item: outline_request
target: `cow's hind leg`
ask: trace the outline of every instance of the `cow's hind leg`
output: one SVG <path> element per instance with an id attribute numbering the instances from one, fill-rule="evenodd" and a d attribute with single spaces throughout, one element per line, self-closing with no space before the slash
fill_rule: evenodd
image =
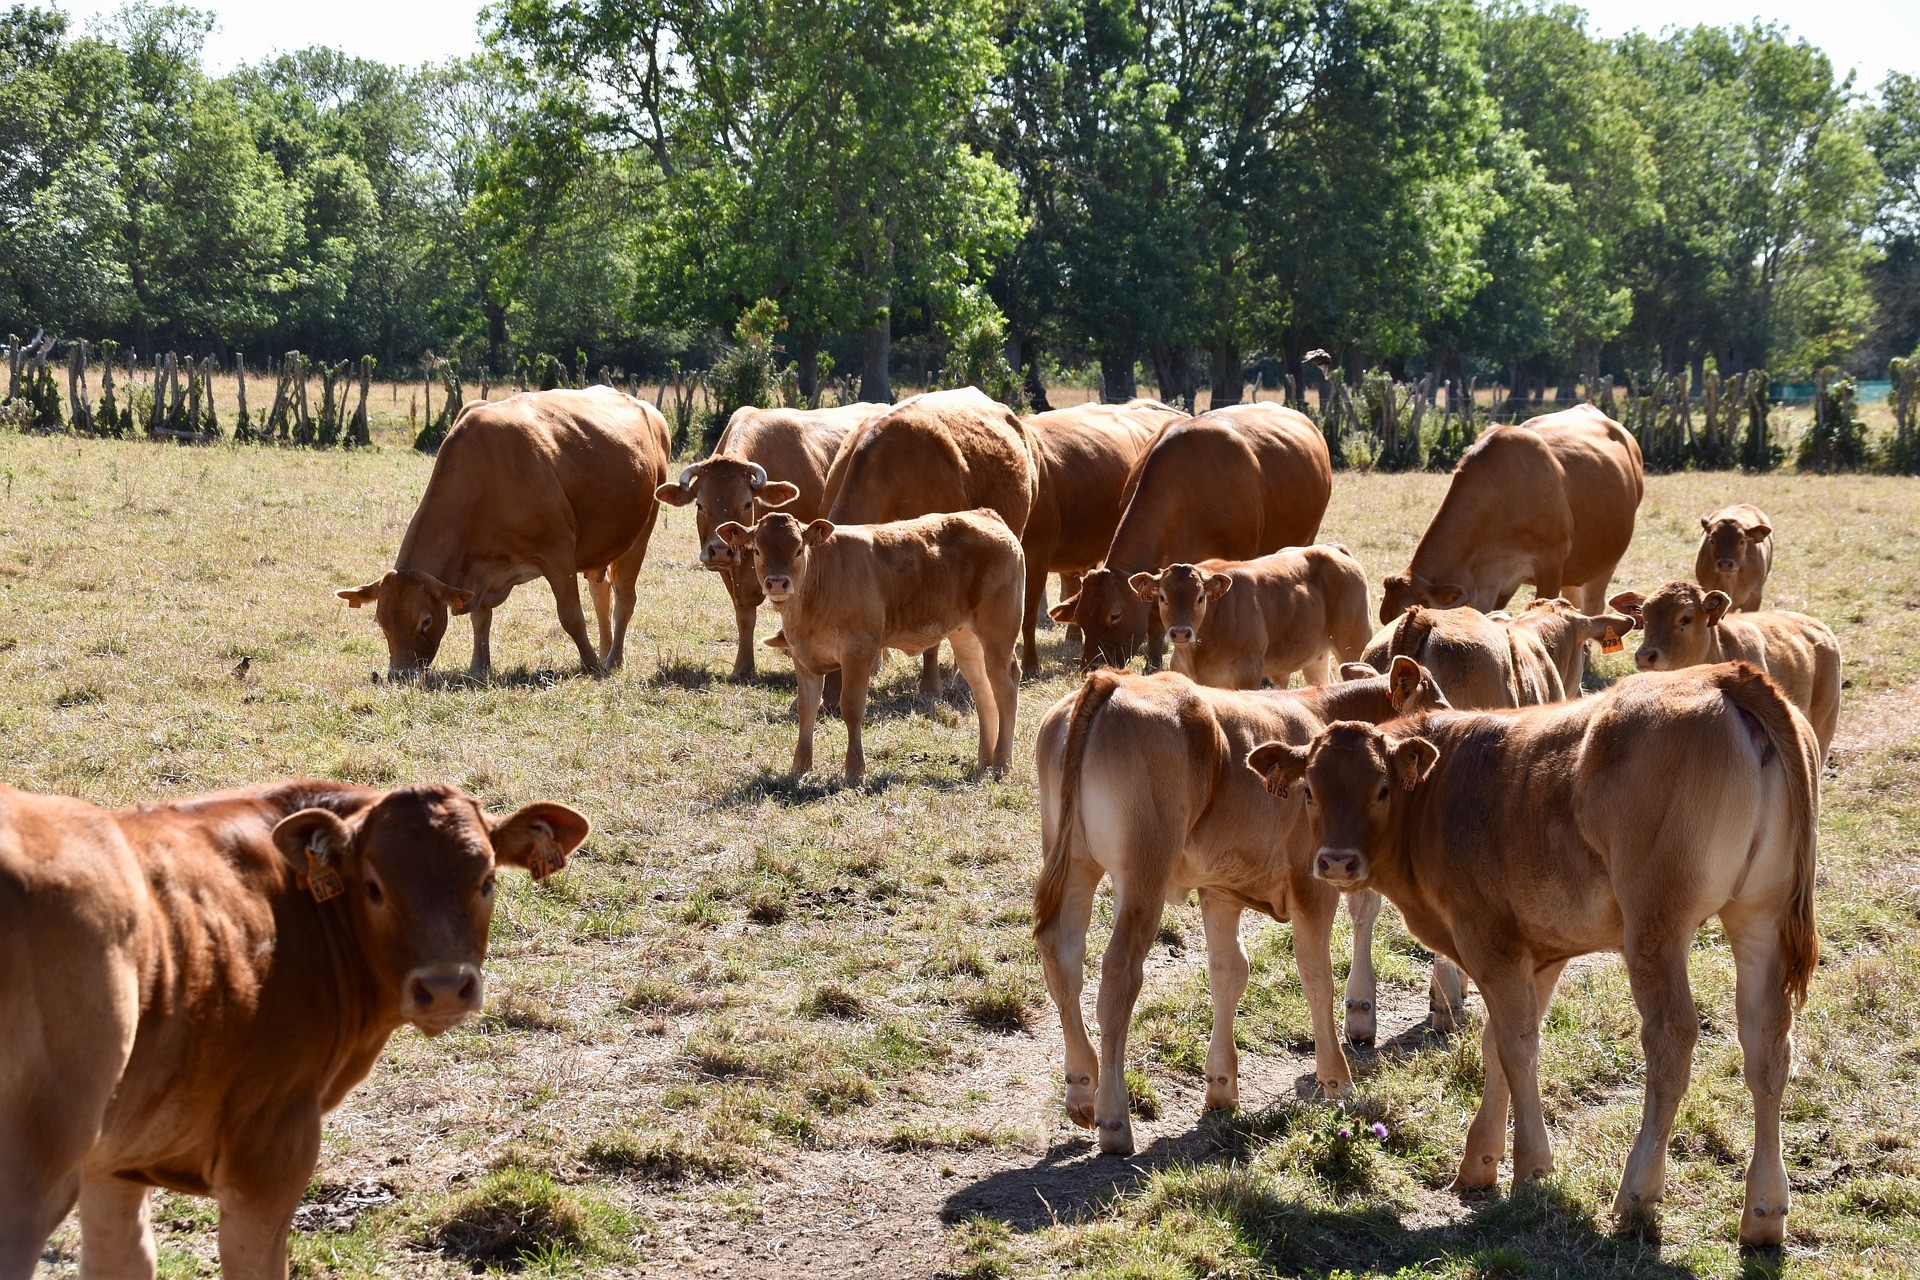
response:
<path id="1" fill-rule="evenodd" d="M 1131 1019 L 1143 982 L 1143 967 L 1165 905 L 1159 887 L 1116 880 L 1114 927 L 1103 958 L 1097 1006 L 1101 1033 L 1100 1072 L 1096 1092 L 1095 1119 L 1100 1149 L 1109 1154 L 1129 1155 L 1135 1150 L 1129 1115 L 1129 1098 L 1125 1081 L 1126 1049 Z"/>
<path id="2" fill-rule="evenodd" d="M 1455 1031 L 1464 1014 L 1465 1000 L 1465 987 L 1463 975 L 1456 965 L 1445 956 L 1435 955 L 1430 977 L 1429 996 L 1431 1025 L 1436 1034 L 1449 1035 Z"/>
<path id="3" fill-rule="evenodd" d="M 111 1277 L 118 1279 L 155 1276 L 157 1253 L 151 1228 L 149 1188 L 108 1176 L 90 1179 L 83 1185 L 78 1203 L 82 1240 L 80 1275 L 83 1280 Z"/>
<path id="4" fill-rule="evenodd" d="M 1239 1105 L 1237 1049 L 1234 1040 L 1234 1022 L 1238 1005 L 1249 980 L 1250 966 L 1238 934 L 1243 910 L 1238 903 L 1203 889 L 1198 894 L 1206 940 L 1210 996 L 1213 1010 L 1213 1025 L 1205 1064 L 1206 1086 L 1204 1106 L 1217 1109 L 1235 1108 Z"/>
<path id="5" fill-rule="evenodd" d="M 978 731 L 978 769 L 984 772 L 994 766 L 996 759 L 996 748 L 1001 724 L 997 706 L 998 682 L 990 681 L 986 653 L 979 636 L 970 630 L 962 629 L 951 633 L 948 638 L 954 650 L 957 669 L 973 691 Z"/>
<path id="6" fill-rule="evenodd" d="M 1347 896 L 1346 901 L 1353 928 L 1351 965 L 1345 992 L 1345 1034 L 1349 1042 L 1363 1046 L 1374 1045 L 1377 1034 L 1377 979 L 1373 962 L 1374 928 L 1384 900 L 1376 891 L 1362 890 Z"/>
<path id="7" fill-rule="evenodd" d="M 645 533 L 615 561 L 609 572 L 612 590 L 612 619 L 611 648 L 602 655 L 609 670 L 618 670 L 624 663 L 624 650 L 637 602 L 637 579 L 643 567 L 648 540 Z M 749 628 L 747 651 L 751 655 L 751 632 Z"/>
<path id="8" fill-rule="evenodd" d="M 562 571 L 556 570 L 545 575 L 555 597 L 557 614 L 563 628 L 576 645 L 584 671 L 590 675 L 601 675 L 603 669 L 587 628 L 579 590 L 579 575 L 572 568 Z"/>
<path id="9" fill-rule="evenodd" d="M 593 603 L 598 634 L 598 654 L 603 664 L 607 663 L 613 648 L 612 609 L 612 586 L 607 566 L 584 573 L 587 584 L 589 597 Z"/>
<path id="10" fill-rule="evenodd" d="M 1781 1098 L 1791 1073 L 1793 1012 L 1782 986 L 1783 961 L 1779 946 L 1777 910 L 1756 911 L 1736 905 L 1720 915 L 1737 965 L 1736 996 L 1739 1035 L 1744 1055 L 1744 1074 L 1755 1108 L 1754 1152 L 1747 1173 L 1739 1240 L 1744 1247 L 1771 1248 L 1781 1245 L 1791 1196 L 1781 1150 Z"/>
<path id="11" fill-rule="evenodd" d="M 1624 948 L 1631 990 L 1642 1019 L 1641 1039 L 1646 1065 L 1646 1083 L 1641 1126 L 1627 1160 L 1615 1206 L 1616 1216 L 1628 1217 L 1653 1210 L 1665 1193 L 1667 1151 L 1676 1112 L 1689 1084 L 1693 1052 L 1698 1036 L 1698 1013 L 1691 994 L 1687 964 L 1694 928 L 1687 922 L 1669 918 L 1641 921 L 1629 919 Z"/>
<path id="12" fill-rule="evenodd" d="M 1071 1120 L 1084 1127 L 1095 1126 L 1095 1090 L 1100 1076 L 1099 1061 L 1086 1030 L 1082 1006 L 1086 939 L 1096 890 L 1103 871 L 1097 863 L 1083 856 L 1071 858 L 1055 915 L 1036 930 L 1036 942 L 1044 980 L 1060 1015 L 1065 1049 L 1065 1108 Z"/>

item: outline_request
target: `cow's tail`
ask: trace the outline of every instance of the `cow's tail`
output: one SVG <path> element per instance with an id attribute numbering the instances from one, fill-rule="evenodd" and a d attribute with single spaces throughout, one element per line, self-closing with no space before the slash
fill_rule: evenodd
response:
<path id="1" fill-rule="evenodd" d="M 1393 633 L 1388 654 L 1389 659 L 1404 656 L 1418 660 L 1433 626 L 1431 615 L 1423 606 L 1416 605 L 1410 608 L 1400 619 Z"/>
<path id="2" fill-rule="evenodd" d="M 1719 678 L 1720 688 L 1733 704 L 1757 721 L 1786 768 L 1793 861 L 1788 904 L 1779 924 L 1783 992 L 1796 1007 L 1804 1004 L 1820 950 L 1813 899 L 1817 854 L 1819 750 L 1810 733 L 1804 736 L 1785 695 L 1761 670 L 1749 664 L 1739 662 Z"/>
<path id="3" fill-rule="evenodd" d="M 1120 672 L 1104 668 L 1089 674 L 1077 697 L 1071 715 L 1063 757 L 1059 797 L 1059 811 L 1055 831 L 1045 847 L 1042 866 L 1034 891 L 1034 933 L 1037 938 L 1057 919 L 1064 897 L 1072 854 L 1071 843 L 1078 818 L 1078 790 L 1087 741 L 1095 718 L 1120 684 Z"/>

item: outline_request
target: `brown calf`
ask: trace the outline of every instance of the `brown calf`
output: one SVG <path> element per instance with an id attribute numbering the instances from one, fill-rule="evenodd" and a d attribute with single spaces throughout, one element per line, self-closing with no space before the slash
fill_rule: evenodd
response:
<path id="1" fill-rule="evenodd" d="M 1298 670 L 1309 684 L 1327 684 L 1336 663 L 1358 659 L 1369 637 L 1367 582 L 1363 569 L 1343 545 L 1321 545 L 1287 549 L 1246 561 L 1210 560 L 1195 564 L 1174 564 L 1160 573 L 1138 573 L 1129 578 L 1129 589 L 1156 608 L 1172 651 L 1171 668 L 1201 683 L 1225 688 L 1257 689 L 1264 677 L 1281 689 Z"/>
<path id="2" fill-rule="evenodd" d="M 791 768 L 796 777 L 812 769 L 814 729 L 826 672 L 841 672 L 840 710 L 848 732 L 845 778 L 857 786 L 866 772 L 861 727 L 871 673 L 886 648 L 920 653 L 948 639 L 976 700 L 980 768 L 1004 772 L 1011 763 L 1018 683 L 1014 654 L 1020 631 L 1025 566 L 1019 543 L 995 511 L 985 510 L 863 526 L 837 526 L 823 518 L 805 526 L 788 514 L 775 512 L 751 528 L 729 522 L 717 531 L 730 545 L 754 551 L 762 592 L 780 614 L 783 635 L 798 672 L 799 737 Z"/>
<path id="3" fill-rule="evenodd" d="M 1474 1189 L 1496 1183 L 1512 1105 L 1515 1183 L 1543 1177 L 1554 1167 L 1537 1081 L 1540 1027 L 1561 971 L 1572 957 L 1597 951 L 1621 951 L 1641 1020 L 1647 1076 L 1644 1116 L 1614 1204 L 1622 1217 L 1653 1209 L 1664 1193 L 1666 1156 L 1676 1110 L 1687 1088 L 1699 1022 L 1687 971 L 1694 936 L 1707 917 L 1718 916 L 1737 965 L 1738 1026 L 1757 1125 L 1739 1237 L 1745 1245 L 1776 1246 L 1783 1238 L 1789 1191 L 1780 1145 L 1780 1098 L 1790 1072 L 1792 1011 L 1805 995 L 1819 951 L 1813 916 L 1820 748 L 1808 724 L 1764 673 L 1745 663 L 1631 678 L 1590 699 L 1497 713 L 1452 712 L 1411 717 L 1386 725 L 1335 723 L 1306 744 L 1277 740 L 1250 753 L 1249 767 L 1282 795 L 1298 792 L 1309 808 L 1315 877 L 1340 890 L 1375 889 L 1391 900 L 1421 943 L 1456 960 L 1478 985 L 1486 1002 L 1484 1095 L 1469 1131 L 1455 1186 Z"/>
<path id="4" fill-rule="evenodd" d="M 767 510 L 782 509 L 805 523 L 823 515 L 827 475 L 836 454 L 853 429 L 888 409 L 884 404 L 858 403 L 816 410 L 743 407 L 735 412 L 709 458 L 684 468 L 677 483 L 659 485 L 656 494 L 660 501 L 676 506 L 694 505 L 701 566 L 720 573 L 735 607 L 737 632 L 736 658 L 730 678 L 739 682 L 754 676 L 754 629 L 761 596 L 756 573 L 715 531 L 729 521 L 750 525 Z"/>
<path id="5" fill-rule="evenodd" d="M 1563 598 L 1531 600 L 1517 617 L 1489 616 L 1467 606 L 1444 610 L 1415 606 L 1376 633 L 1366 648 L 1365 662 L 1383 672 L 1397 656 L 1411 656 L 1432 672 L 1454 706 L 1463 710 L 1489 710 L 1554 703 L 1579 694 L 1590 642 L 1613 650 L 1636 623 L 1624 614 L 1585 615 Z M 1366 964 L 1363 1004 L 1356 1008 L 1350 1000 L 1347 1023 L 1349 1037 L 1367 1043 L 1373 1035 L 1372 939 L 1382 899 L 1365 890 L 1348 898 L 1353 922 L 1355 967 Z M 1436 956 L 1430 986 L 1430 1009 L 1434 1030 L 1450 1034 L 1464 1008 L 1465 988 L 1457 968 L 1443 956 Z"/>
<path id="6" fill-rule="evenodd" d="M 1802 613 L 1771 610 L 1729 616 L 1731 600 L 1724 592 L 1707 590 L 1697 584 L 1676 580 L 1661 585 L 1646 597 L 1631 591 L 1614 596 L 1612 606 L 1637 619 L 1644 634 L 1634 659 L 1640 671 L 1664 671 L 1732 661 L 1748 662 L 1766 672 L 1811 722 L 1825 758 L 1836 729 L 1842 689 L 1842 662 L 1837 637 L 1825 623 Z"/>
<path id="7" fill-rule="evenodd" d="M 1096 1127 L 1102 1151 L 1126 1153 L 1134 1149 L 1123 1070 L 1131 1015 L 1163 907 L 1197 889 L 1206 937 L 1214 1024 L 1206 1062 L 1207 1107 L 1237 1106 L 1239 1094 L 1232 1021 L 1250 971 L 1237 934 L 1241 912 L 1250 908 L 1293 923 L 1295 953 L 1312 1018 L 1317 1079 L 1330 1096 L 1345 1094 L 1353 1079 L 1334 1025 L 1330 937 L 1339 893 L 1314 879 L 1305 823 L 1297 810 L 1277 829 L 1271 824 L 1271 804 L 1241 764 L 1252 745 L 1277 734 L 1305 743 L 1332 719 L 1388 720 L 1402 711 L 1446 705 L 1430 676 L 1406 659 L 1390 675 L 1290 692 L 1244 692 L 1202 687 L 1173 672 L 1142 676 L 1102 669 L 1044 717 L 1036 746 L 1045 857 L 1035 888 L 1035 935 L 1047 987 L 1063 1019 L 1067 1113 L 1080 1124 Z M 1086 1032 L 1081 1007 L 1085 944 L 1096 888 L 1104 875 L 1114 878 L 1114 927 L 1102 964 L 1098 1008 L 1102 1048 L 1097 1056 Z"/>
<path id="8" fill-rule="evenodd" d="M 531 804 L 502 820 L 451 786 L 384 792 L 323 782 L 288 783 L 108 812 L 74 799 L 0 789 L 0 1126 L 0 1279 L 26 1280 L 49 1234 L 78 1201 L 84 1275 L 153 1275 L 155 1253 L 147 1200 L 155 1186 L 220 1202 L 219 1255 L 227 1278 L 285 1277 L 289 1226 L 319 1156 L 322 1120 L 368 1073 L 392 1032 L 407 1023 L 436 1036 L 479 1009 L 497 866 L 521 866 L 541 878 L 560 868 L 589 831 L 585 818 L 560 804 Z"/>
<path id="9" fill-rule="evenodd" d="M 1751 612 L 1761 609 L 1765 583 L 1770 571 L 1774 548 L 1770 520 L 1756 507 L 1745 503 L 1730 505 L 1701 518 L 1703 534 L 1696 556 L 1696 580 L 1710 590 L 1721 590 L 1731 598 L 1733 610 Z"/>
<path id="10" fill-rule="evenodd" d="M 1641 452 L 1632 434 L 1588 404 L 1568 410 L 1490 429 L 1463 455 L 1444 498 L 1404 572 L 1386 578 L 1379 617 L 1383 625 L 1415 604 L 1446 608 L 1467 604 L 1486 612 L 1504 607 L 1522 583 L 1533 583 L 1540 598 L 1564 595 L 1589 613 L 1600 612 L 1613 571 L 1630 543 L 1645 484 Z"/>
<path id="11" fill-rule="evenodd" d="M 394 570 L 363 586 L 335 593 L 353 609 L 372 604 L 389 650 L 389 675 L 404 676 L 428 667 L 437 656 L 450 614 L 470 614 L 475 635 L 469 675 L 482 680 L 491 672 L 490 633 L 492 614 L 516 585 L 543 577 L 552 589 L 560 622 L 578 649 L 584 671 L 597 675 L 620 667 L 639 574 L 658 512 L 655 490 L 665 479 L 671 441 L 663 416 L 652 406 L 607 387 L 530 393 L 465 406 L 437 453 L 431 476 L 399 547 Z M 597 653 L 587 630 L 577 578 L 587 573 L 600 629 Z"/>

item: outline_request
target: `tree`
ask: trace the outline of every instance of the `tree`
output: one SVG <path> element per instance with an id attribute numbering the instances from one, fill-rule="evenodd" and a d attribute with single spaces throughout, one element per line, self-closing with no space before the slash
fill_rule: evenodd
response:
<path id="1" fill-rule="evenodd" d="M 1882 254 L 1869 275 L 1878 311 L 1875 337 L 1866 355 L 1874 366 L 1920 347 L 1920 78 L 1895 71 L 1881 84 L 1878 103 L 1864 115 L 1863 131 L 1884 176 L 1871 232 Z"/>

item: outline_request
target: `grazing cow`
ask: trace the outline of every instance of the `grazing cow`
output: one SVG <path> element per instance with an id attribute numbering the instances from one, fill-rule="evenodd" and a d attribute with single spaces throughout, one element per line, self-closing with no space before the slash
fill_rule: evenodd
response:
<path id="1" fill-rule="evenodd" d="M 1264 677 L 1281 689 L 1298 670 L 1309 684 L 1327 684 L 1335 664 L 1359 658 L 1370 635 L 1366 573 L 1343 545 L 1315 545 L 1243 561 L 1216 560 L 1170 566 L 1161 573 L 1138 573 L 1129 578 L 1129 589 L 1155 607 L 1172 651 L 1171 668 L 1202 684 L 1235 689 L 1257 689 Z"/>
<path id="2" fill-rule="evenodd" d="M 1645 491 L 1641 450 L 1630 433 L 1589 404 L 1572 409 L 1490 429 L 1461 458 L 1448 491 L 1404 572 L 1386 578 L 1379 617 L 1383 625 L 1415 604 L 1441 608 L 1469 605 L 1487 613 L 1504 607 L 1522 583 L 1533 583 L 1540 598 L 1564 596 L 1590 615 L 1601 611 L 1614 570 L 1631 541 L 1637 508 Z"/>
<path id="3" fill-rule="evenodd" d="M 1333 724 L 1308 743 L 1277 741 L 1251 752 L 1248 765 L 1282 796 L 1297 791 L 1310 819 L 1314 876 L 1336 889 L 1374 889 L 1393 901 L 1417 940 L 1457 961 L 1482 991 L 1486 1006 L 1484 1097 L 1467 1136 L 1455 1188 L 1486 1188 L 1496 1183 L 1512 1106 L 1515 1184 L 1546 1176 L 1553 1166 L 1537 1078 L 1541 1024 L 1563 966 L 1574 956 L 1609 950 L 1624 954 L 1647 1061 L 1645 1108 L 1614 1205 L 1623 1218 L 1653 1209 L 1664 1194 L 1666 1157 L 1675 1114 L 1687 1086 L 1700 1018 L 1689 987 L 1688 960 L 1700 924 L 1717 915 L 1737 965 L 1737 1021 L 1757 1123 L 1739 1237 L 1746 1246 L 1777 1246 L 1782 1238 L 1790 1194 L 1780 1146 L 1781 1096 L 1790 1072 L 1792 1011 L 1804 998 L 1819 953 L 1813 910 L 1820 748 L 1811 727 L 1765 674 L 1746 663 L 1631 678 L 1592 698 L 1497 713 L 1449 712 L 1408 717 L 1382 727 L 1361 723 Z M 1276 821 L 1296 821 L 1291 806 Z"/>
<path id="4" fill-rule="evenodd" d="M 1148 669 L 1157 668 L 1162 653 L 1160 632 L 1151 628 L 1148 604 L 1127 588 L 1132 575 L 1178 562 L 1197 563 L 1208 558 L 1246 559 L 1314 542 L 1331 493 L 1332 473 L 1328 451 L 1317 427 L 1301 413 L 1268 402 L 1225 407 L 1165 425 L 1127 481 L 1132 492 L 1102 565 L 1083 575 L 1079 594 L 1050 610 L 1056 621 L 1077 625 L 1083 634 L 1082 667 L 1125 666 L 1144 638 L 1148 644 Z"/>
<path id="5" fill-rule="evenodd" d="M 1586 615 L 1562 598 L 1531 600 L 1517 617 L 1489 616 L 1467 606 L 1441 610 L 1415 605 L 1377 633 L 1366 647 L 1365 662 L 1383 673 L 1395 658 L 1409 655 L 1431 671 L 1455 707 L 1464 710 L 1489 710 L 1554 703 L 1579 694 L 1589 643 L 1598 641 L 1611 652 L 1636 624 L 1633 617 L 1615 614 Z M 1378 893 L 1362 890 L 1347 900 L 1354 924 L 1354 969 L 1366 968 L 1360 996 L 1350 999 L 1347 1021 L 1349 1037 L 1369 1043 L 1374 1033 L 1373 929 L 1382 903 Z M 1443 956 L 1437 956 L 1430 981 L 1430 1011 L 1434 1030 L 1451 1034 L 1464 1007 L 1465 990 L 1458 969 Z"/>
<path id="6" fill-rule="evenodd" d="M 1031 433 L 1013 412 L 973 387 L 912 396 L 852 432 L 834 461 L 827 482 L 825 518 L 839 525 L 871 525 L 934 514 L 993 509 L 1017 537 L 1022 537 L 1038 497 L 1040 480 Z M 920 691 L 923 697 L 938 698 L 941 688 L 936 642 L 924 654 Z"/>
<path id="7" fill-rule="evenodd" d="M 1019 543 L 995 510 L 983 509 L 866 526 L 838 526 L 822 518 L 804 526 L 787 513 L 773 512 L 751 528 L 729 521 L 717 533 L 738 549 L 755 553 L 762 591 L 777 610 L 798 677 L 799 737 L 791 768 L 796 777 L 812 769 L 814 727 L 826 672 L 841 672 L 840 710 L 849 735 L 845 772 L 848 784 L 859 785 L 865 774 L 862 725 L 871 671 L 887 647 L 918 653 L 948 639 L 974 696 L 979 725 L 979 767 L 1003 773 L 1011 764 L 1018 683 L 1013 652 L 1019 636 L 1025 565 Z"/>
<path id="8" fill-rule="evenodd" d="M 1730 505 L 1701 518 L 1703 534 L 1696 558 L 1696 580 L 1706 588 L 1725 592 L 1731 598 L 1734 611 L 1759 611 L 1774 552 L 1769 519 L 1756 507 L 1745 503 Z"/>
<path id="9" fill-rule="evenodd" d="M 78 1201 L 84 1275 L 153 1276 L 155 1248 L 148 1216 L 151 1187 L 218 1200 L 219 1256 L 226 1277 L 286 1277 L 288 1232 L 319 1155 L 323 1118 L 367 1075 L 392 1032 L 409 1023 L 435 1037 L 479 1009 L 497 867 L 519 866 L 540 879 L 560 868 L 588 833 L 588 821 L 564 805 L 537 802 L 499 819 L 452 786 L 379 791 L 321 781 L 272 785 L 108 812 L 78 800 L 0 788 L 0 1101 L 0 1279 L 30 1277 L 49 1234 Z"/>
<path id="10" fill-rule="evenodd" d="M 737 681 L 751 680 L 755 674 L 754 633 L 758 607 L 762 602 L 757 575 L 714 530 L 728 521 L 751 525 L 758 516 L 777 507 L 806 523 L 823 515 L 827 475 L 836 454 L 853 429 L 888 409 L 882 404 L 860 403 L 814 410 L 743 407 L 734 413 L 709 458 L 684 468 L 677 483 L 662 484 L 656 491 L 657 499 L 672 506 L 694 505 L 701 566 L 721 573 L 734 606 L 737 628 L 736 658 L 730 678 Z"/>
<path id="11" fill-rule="evenodd" d="M 354 609 L 371 603 L 389 649 L 389 675 L 398 677 L 429 667 L 439 650 L 450 614 L 470 614 L 475 635 L 469 674 L 483 680 L 491 673 L 490 629 L 493 612 L 518 584 L 544 577 L 553 590 L 560 622 L 578 648 L 584 671 L 596 675 L 619 668 L 636 595 L 635 587 L 658 511 L 655 489 L 665 480 L 671 441 L 664 418 L 650 405 L 608 387 L 517 394 L 502 401 L 467 404 L 440 447 L 428 484 L 403 538 L 393 571 L 366 585 L 336 593 Z M 576 576 L 588 573 L 601 635 L 597 654 L 587 629 Z"/>
<path id="12" fill-rule="evenodd" d="M 1162 427 L 1185 416 L 1169 405 L 1138 398 L 1123 405 L 1090 403 L 1026 417 L 1039 467 L 1039 495 L 1022 539 L 1029 571 L 1023 634 L 1023 673 L 1030 677 L 1039 675 L 1036 627 L 1048 572 L 1060 573 L 1062 599 L 1078 590 L 1079 575 L 1101 562 L 1119 522 L 1134 466 Z"/>
<path id="13" fill-rule="evenodd" d="M 1836 730 L 1842 689 L 1841 654 L 1836 635 L 1826 623 L 1799 612 L 1772 610 L 1729 616 L 1730 598 L 1722 591 L 1710 591 L 1696 584 L 1675 579 L 1660 586 L 1647 596 L 1628 591 L 1614 596 L 1611 605 L 1636 619 L 1644 634 L 1634 658 L 1639 671 L 1666 671 L 1732 661 L 1746 661 L 1766 672 L 1811 722 L 1824 759 Z"/>
<path id="14" fill-rule="evenodd" d="M 1330 721 L 1352 718 L 1385 721 L 1403 712 L 1447 705 L 1434 681 L 1411 660 L 1402 660 L 1390 675 L 1293 691 L 1243 692 L 1199 686 L 1177 673 L 1139 675 L 1101 668 L 1045 714 L 1036 744 L 1045 855 L 1034 896 L 1034 932 L 1046 983 L 1061 1016 L 1066 1058 L 1066 1108 L 1076 1123 L 1097 1128 L 1100 1149 L 1125 1154 L 1134 1150 L 1124 1075 L 1130 1018 L 1164 906 L 1197 889 L 1205 932 L 1214 1023 L 1206 1061 L 1207 1107 L 1235 1107 L 1239 1096 L 1232 1020 L 1250 970 L 1237 933 L 1242 910 L 1252 909 L 1293 924 L 1295 955 L 1312 1018 L 1317 1080 L 1330 1097 L 1345 1094 L 1353 1079 L 1334 1025 L 1330 938 L 1339 894 L 1314 878 L 1305 822 L 1297 813 L 1279 830 L 1271 825 L 1271 804 L 1241 764 L 1252 745 L 1277 734 L 1304 744 Z M 1114 928 L 1100 970 L 1098 1056 L 1088 1038 L 1080 1008 L 1086 938 L 1096 888 L 1105 874 L 1114 878 Z"/>

